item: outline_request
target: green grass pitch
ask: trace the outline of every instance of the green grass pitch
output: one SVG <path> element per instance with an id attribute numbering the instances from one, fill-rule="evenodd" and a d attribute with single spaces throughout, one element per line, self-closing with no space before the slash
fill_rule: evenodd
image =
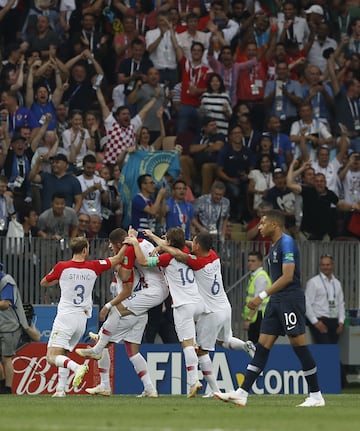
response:
<path id="1" fill-rule="evenodd" d="M 338 395 L 325 395 L 327 406 L 320 408 L 295 408 L 296 405 L 304 400 L 304 396 L 296 395 L 250 395 L 247 407 L 239 407 L 213 399 L 204 399 L 199 396 L 193 399 L 188 399 L 184 396 L 161 396 L 157 399 L 138 399 L 132 396 L 95 397 L 80 395 L 54 399 L 49 396 L 0 396 L 0 431 L 103 431 L 116 430 L 139 431 L 179 431 L 198 430 L 221 431 L 225 430 L 258 431 L 352 431 L 358 428 L 360 417 L 360 394 L 342 394 Z"/>

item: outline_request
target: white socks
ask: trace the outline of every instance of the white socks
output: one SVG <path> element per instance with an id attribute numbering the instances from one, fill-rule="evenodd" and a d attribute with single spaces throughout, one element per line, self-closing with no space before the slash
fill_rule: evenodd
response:
<path id="1" fill-rule="evenodd" d="M 105 389 L 109 390 L 110 388 L 110 355 L 107 347 L 103 351 L 101 359 L 98 362 L 98 366 L 100 377 L 101 386 Z"/>
<path id="2" fill-rule="evenodd" d="M 245 350 L 246 352 L 245 346 L 246 348 L 246 343 L 242 340 L 238 338 L 234 337 L 231 337 L 227 342 L 223 342 L 223 347 L 228 349 L 235 350 Z"/>
<path id="3" fill-rule="evenodd" d="M 116 331 L 118 324 L 120 316 L 118 311 L 116 307 L 113 307 L 110 312 L 107 319 L 103 325 L 99 333 L 99 339 L 95 346 L 92 349 L 93 353 L 100 354 L 110 341 L 112 334 Z"/>
<path id="4" fill-rule="evenodd" d="M 70 373 L 70 369 L 68 368 L 59 367 L 58 370 L 58 381 L 56 389 L 57 392 L 65 391 L 65 389 L 68 377 Z"/>
<path id="5" fill-rule="evenodd" d="M 147 363 L 144 358 L 140 353 L 138 353 L 128 358 L 129 359 L 133 365 L 136 372 L 138 376 L 141 380 L 144 386 L 144 390 L 147 392 L 155 392 L 156 390 L 151 380 L 150 375 L 148 371 L 148 368 Z"/>
<path id="6" fill-rule="evenodd" d="M 64 355 L 57 355 L 55 358 L 55 365 L 58 367 L 67 368 L 75 372 L 76 370 L 79 366 L 79 364 L 78 364 Z"/>
<path id="7" fill-rule="evenodd" d="M 211 392 L 220 392 L 220 390 L 217 383 L 216 377 L 213 372 L 213 366 L 209 354 L 199 356 L 199 362 L 200 368 L 202 371 L 203 375 L 209 386 L 211 390 Z"/>
<path id="8" fill-rule="evenodd" d="M 187 381 L 190 386 L 197 382 L 198 380 L 198 359 L 194 346 L 188 346 L 184 348 L 183 349 L 184 355 L 186 368 L 187 372 Z"/>

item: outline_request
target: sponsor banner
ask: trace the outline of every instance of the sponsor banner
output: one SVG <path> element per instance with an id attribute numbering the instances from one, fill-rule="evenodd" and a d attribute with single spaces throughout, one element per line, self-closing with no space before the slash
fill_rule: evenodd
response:
<path id="1" fill-rule="evenodd" d="M 308 394 L 307 384 L 302 372 L 300 363 L 291 346 L 287 345 L 275 345 L 272 350 L 265 370 L 253 386 L 253 392 L 257 394 Z M 181 348 L 177 345 L 141 345 L 141 351 L 148 363 L 149 371 L 159 393 L 178 395 L 187 393 L 186 372 Z M 218 348 L 212 355 L 214 371 L 220 390 L 229 391 L 237 388 L 242 383 L 250 358 L 244 351 L 234 351 Z M 338 345 L 310 345 L 310 349 L 316 359 L 320 386 L 323 393 L 341 393 L 341 387 L 339 349 Z M 115 353 L 116 366 L 115 371 L 114 392 L 122 394 L 137 394 L 142 392 L 142 385 L 135 372 L 132 365 L 128 359 L 123 345 L 117 345 Z M 199 378 L 203 383 L 204 388 L 202 392 L 207 392 L 206 383 L 202 378 L 202 374 L 199 370 Z"/>
<path id="2" fill-rule="evenodd" d="M 40 331 L 41 337 L 40 341 L 46 343 L 48 342 L 54 320 L 56 316 L 57 310 L 57 305 L 34 305 L 33 307 L 35 312 L 34 323 L 37 329 Z M 79 342 L 85 343 L 89 342 L 88 333 L 90 331 L 96 333 L 98 332 L 98 320 L 99 306 L 93 306 L 92 317 L 87 320 L 87 328 L 83 337 Z"/>
<path id="3" fill-rule="evenodd" d="M 18 351 L 17 355 L 13 360 L 15 372 L 14 377 L 13 391 L 19 395 L 51 394 L 55 392 L 57 381 L 57 368 L 46 363 L 46 343 L 31 343 Z M 252 389 L 255 394 L 308 394 L 307 384 L 303 376 L 298 359 L 289 345 L 275 345 L 272 350 L 265 370 L 254 385 Z M 141 352 L 147 361 L 151 377 L 159 393 L 177 395 L 186 394 L 188 390 L 186 383 L 186 372 L 182 352 L 179 345 L 141 345 Z M 233 351 L 217 348 L 212 355 L 214 369 L 220 390 L 229 391 L 236 388 L 242 383 L 250 358 L 244 351 Z M 311 345 L 310 349 L 317 363 L 320 387 L 323 393 L 341 393 L 339 345 Z M 124 344 L 110 347 L 111 365 L 111 385 L 115 394 L 140 394 L 143 389 L 142 385 L 125 351 Z M 101 381 L 96 360 L 84 360 L 74 353 L 70 353 L 70 357 L 79 363 L 87 362 L 90 368 L 80 388 L 72 389 L 73 372 L 69 376 L 66 389 L 67 394 L 85 394 L 85 388 L 95 386 Z M 199 370 L 199 378 L 204 384 L 203 392 L 207 392 L 206 383 Z"/>
<path id="4" fill-rule="evenodd" d="M 57 367 L 49 365 L 46 360 L 46 355 L 47 345 L 44 343 L 30 343 L 19 350 L 13 360 L 14 369 L 13 392 L 19 395 L 37 395 L 41 394 L 48 395 L 55 393 L 57 382 Z M 97 361 L 82 358 L 72 351 L 68 356 L 78 363 L 87 363 L 89 366 L 89 371 L 85 376 L 81 385 L 77 388 L 72 387 L 74 373 L 70 371 L 65 390 L 67 394 L 86 394 L 85 389 L 99 384 L 100 379 Z M 110 354 L 112 366 L 110 372 L 110 379 L 111 385 L 113 388 L 114 362 L 114 348 L 110 347 Z M 86 347 L 86 344 L 80 344 L 76 347 Z"/>

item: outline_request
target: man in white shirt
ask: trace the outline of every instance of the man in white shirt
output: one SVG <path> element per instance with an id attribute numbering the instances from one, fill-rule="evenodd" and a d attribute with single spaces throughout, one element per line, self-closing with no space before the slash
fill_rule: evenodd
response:
<path id="1" fill-rule="evenodd" d="M 311 324 L 310 329 L 316 344 L 336 344 L 343 329 L 345 317 L 345 309 L 343 291 L 340 281 L 333 275 L 334 265 L 333 257 L 329 255 L 322 255 L 320 259 L 319 270 L 319 274 L 310 279 L 307 283 L 305 292 L 306 302 L 306 316 Z"/>
<path id="2" fill-rule="evenodd" d="M 96 214 L 102 218 L 102 204 L 106 206 L 108 202 L 109 196 L 108 187 L 105 180 L 99 176 L 95 174 L 96 164 L 96 156 L 89 154 L 83 158 L 83 173 L 77 177 L 81 185 L 82 191 L 82 205 L 79 212 L 91 215 Z"/>
<path id="3" fill-rule="evenodd" d="M 177 60 L 175 50 L 170 32 L 170 27 L 171 25 L 168 20 L 168 12 L 159 12 L 157 19 L 157 23 L 158 27 L 152 30 L 147 31 L 146 36 L 146 48 L 150 55 L 149 56 L 154 65 L 160 72 L 160 82 L 165 83 L 166 80 L 169 84 L 170 88 L 173 88 L 177 81 Z M 178 35 L 174 36 L 178 39 Z"/>

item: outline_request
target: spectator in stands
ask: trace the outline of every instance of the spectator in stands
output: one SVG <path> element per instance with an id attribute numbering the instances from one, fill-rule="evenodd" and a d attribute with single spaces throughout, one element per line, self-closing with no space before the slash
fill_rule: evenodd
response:
<path id="1" fill-rule="evenodd" d="M 259 228 L 261 219 L 265 212 L 274 208 L 271 203 L 262 200 L 257 209 L 256 213 L 256 217 L 250 220 L 246 226 L 246 239 L 249 241 L 265 242 L 270 243 L 270 238 L 264 237 L 261 234 Z"/>
<path id="2" fill-rule="evenodd" d="M 286 172 L 291 161 L 293 156 L 291 143 L 288 135 L 281 132 L 281 123 L 279 117 L 275 116 L 270 116 L 267 125 L 267 130 L 271 137 L 272 143 L 273 152 L 276 156 L 276 166 L 280 168 Z"/>
<path id="3" fill-rule="evenodd" d="M 102 217 L 102 205 L 107 206 L 109 201 L 109 191 L 105 180 L 95 173 L 96 167 L 96 157 L 92 154 L 87 154 L 83 159 L 83 173 L 76 177 L 80 183 L 82 191 L 82 205 L 79 212 L 91 215 L 95 214 Z"/>
<path id="4" fill-rule="evenodd" d="M 330 132 L 330 124 L 329 120 L 332 118 L 334 106 L 334 98 L 332 88 L 325 82 L 321 81 L 321 71 L 319 67 L 313 64 L 308 64 L 304 71 L 304 77 L 305 79 L 302 86 L 304 102 L 311 103 L 313 110 L 313 117 L 325 124 Z"/>
<path id="5" fill-rule="evenodd" d="M 230 46 L 226 45 L 221 47 L 219 58 L 216 59 L 213 52 L 213 39 L 211 39 L 210 46 L 207 59 L 210 66 L 214 71 L 216 73 L 220 74 L 224 82 L 225 88 L 231 99 L 231 106 L 235 106 L 237 102 L 239 75 L 243 70 L 251 68 L 257 64 L 257 58 L 255 57 L 247 61 L 234 63 L 232 51 Z"/>
<path id="6" fill-rule="evenodd" d="M 68 160 L 65 154 L 59 153 L 52 158 L 52 173 L 40 172 L 41 168 L 41 164 L 42 160 L 39 156 L 37 162 L 30 172 L 30 180 L 36 183 L 42 184 L 42 209 L 43 211 L 50 208 L 52 195 L 57 192 L 64 193 L 66 201 L 66 206 L 74 209 L 76 213 L 79 211 L 82 201 L 81 190 L 81 186 L 77 178 L 72 175 L 67 173 L 68 165 Z"/>
<path id="7" fill-rule="evenodd" d="M 136 132 L 140 129 L 147 114 L 157 100 L 157 94 L 152 97 L 151 99 L 141 110 L 135 117 L 131 119 L 129 109 L 125 106 L 119 107 L 116 111 L 114 115 L 110 112 L 100 88 L 96 92 L 101 109 L 107 135 L 107 144 L 104 153 L 104 163 L 107 164 L 112 165 L 116 164 L 119 160 L 122 161 L 125 149 L 134 146 L 136 142 Z"/>
<path id="8" fill-rule="evenodd" d="M 104 231 L 102 228 L 102 219 L 99 215 L 95 214 L 91 214 L 93 215 L 90 215 L 90 220 L 87 237 L 94 240 L 97 239 L 101 239 L 108 238 L 108 235 Z"/>
<path id="9" fill-rule="evenodd" d="M 199 114 L 198 109 L 201 102 L 201 95 L 205 93 L 210 72 L 210 68 L 202 63 L 202 59 L 204 51 L 204 46 L 198 42 L 194 42 L 191 48 L 191 58 L 187 59 L 183 54 L 182 50 L 178 44 L 175 37 L 173 29 L 170 34 L 175 47 L 176 55 L 181 71 L 182 80 L 181 97 L 181 103 L 178 114 L 177 125 L 178 131 L 186 130 L 195 124 L 195 132 L 199 132 L 198 122 Z"/>
<path id="10" fill-rule="evenodd" d="M 96 155 L 97 161 L 102 162 L 103 158 L 104 146 L 106 142 L 106 137 L 104 140 L 104 133 L 101 126 L 100 116 L 98 111 L 89 110 L 85 113 L 84 124 L 85 127 L 89 133 L 90 139 L 90 144 L 89 148 L 94 148 Z"/>
<path id="11" fill-rule="evenodd" d="M 316 35 L 311 47 L 308 53 L 307 59 L 310 64 L 316 66 L 324 73 L 327 67 L 327 59 L 330 54 L 336 50 L 337 46 L 337 42 L 333 39 L 329 37 L 329 27 L 325 22 L 321 22 L 316 28 Z"/>
<path id="12" fill-rule="evenodd" d="M 62 137 L 63 147 L 65 151 L 70 164 L 75 164 L 78 169 L 81 169 L 83 161 L 84 156 L 90 151 L 95 152 L 95 143 L 90 137 L 89 131 L 85 128 L 84 128 L 82 112 L 78 110 L 75 110 L 70 113 L 69 121 L 70 119 L 70 127 L 63 132 Z"/>
<path id="13" fill-rule="evenodd" d="M 82 213 L 80 212 L 77 217 L 78 219 L 78 223 L 77 236 L 80 237 L 88 237 L 88 233 L 90 224 L 90 217 L 88 214 Z"/>
<path id="14" fill-rule="evenodd" d="M 20 217 L 20 221 L 23 227 L 24 235 L 24 237 L 29 239 L 29 243 L 33 237 L 37 237 L 40 236 L 39 234 L 38 219 L 39 218 L 38 214 L 34 208 L 30 207 L 26 207 L 24 211 L 21 215 Z"/>
<path id="15" fill-rule="evenodd" d="M 5 174 L 9 181 L 8 186 L 12 193 L 14 201 L 15 210 L 20 213 L 24 210 L 25 206 L 31 202 L 30 170 L 31 164 L 31 159 L 36 149 L 36 144 L 28 145 L 28 139 L 20 133 L 16 133 L 11 139 L 10 149 L 6 146 L 2 148 L 2 155 L 4 162 L 3 166 Z"/>
<path id="16" fill-rule="evenodd" d="M 84 112 L 92 108 L 92 105 L 95 100 L 94 92 L 92 89 L 92 78 L 95 73 L 98 75 L 104 75 L 102 67 L 93 56 L 89 49 L 85 49 L 82 53 L 69 60 L 66 64 L 67 69 L 72 73 L 69 82 L 69 87 L 65 92 L 62 100 L 66 105 L 68 109 L 68 113 L 76 109 L 80 110 Z"/>
<path id="17" fill-rule="evenodd" d="M 140 112 L 145 105 L 154 97 L 157 99 L 155 104 L 151 108 L 145 118 L 143 124 L 150 131 L 151 141 L 152 142 L 160 136 L 160 123 L 157 114 L 158 110 L 165 105 L 165 97 L 166 99 L 164 88 L 160 86 L 159 82 L 160 80 L 160 75 L 158 69 L 151 67 L 147 70 L 146 79 L 144 83 L 140 80 L 137 81 L 133 90 L 128 96 L 127 100 L 128 104 L 134 104 L 136 107 L 136 112 Z"/>
<path id="18" fill-rule="evenodd" d="M 209 232 L 216 239 L 223 241 L 225 240 L 230 214 L 230 201 L 225 196 L 226 187 L 224 183 L 220 181 L 215 181 L 212 186 L 209 194 L 202 195 L 194 201 L 194 212 L 195 216 L 194 220 L 194 224 L 197 230 L 201 232 Z"/>
<path id="19" fill-rule="evenodd" d="M 206 194 L 210 192 L 210 189 L 216 174 L 216 163 L 219 152 L 223 147 L 226 141 L 226 137 L 222 134 L 218 133 L 216 121 L 210 117 L 205 117 L 202 122 L 203 126 L 202 126 L 200 138 L 196 137 L 193 143 L 190 145 L 189 150 L 190 155 L 181 156 L 181 166 L 183 175 L 186 183 L 192 185 L 192 178 L 197 178 L 197 184 L 201 180 L 201 195 Z M 201 178 L 197 177 L 199 172 L 201 173 Z"/>
<path id="20" fill-rule="evenodd" d="M 273 178 L 274 186 L 270 188 L 267 192 L 263 197 L 264 201 L 271 203 L 274 209 L 279 210 L 284 214 L 286 222 L 285 227 L 291 231 L 295 226 L 295 195 L 291 189 L 287 187 L 286 179 L 286 175 L 280 168 L 276 168 L 273 173 Z"/>
<path id="21" fill-rule="evenodd" d="M 191 57 L 191 47 L 194 42 L 199 42 L 206 48 L 208 48 L 208 42 L 206 34 L 202 31 L 198 31 L 199 21 L 199 17 L 195 12 L 191 12 L 186 15 L 185 19 L 186 23 L 186 30 L 178 35 L 178 39 L 179 45 L 182 49 L 186 57 L 189 58 Z"/>
<path id="22" fill-rule="evenodd" d="M 105 46 L 107 40 L 107 36 L 102 35 L 96 28 L 96 18 L 94 14 L 88 13 L 83 13 L 81 21 L 81 27 L 78 32 L 74 33 L 71 40 L 72 49 L 75 56 L 81 54 L 86 48 L 90 51 L 99 62 L 106 53 Z"/>
<path id="23" fill-rule="evenodd" d="M 338 173 L 343 164 L 345 160 L 348 148 L 348 142 L 346 136 L 339 139 L 339 150 L 334 158 L 330 161 L 330 151 L 329 147 L 325 145 L 318 148 L 317 152 L 317 156 L 316 160 L 312 162 L 312 166 L 316 174 L 317 173 L 323 173 L 325 176 L 328 189 L 334 192 L 339 197 L 338 180 Z M 308 159 L 305 155 L 304 159 L 305 161 Z"/>
<path id="24" fill-rule="evenodd" d="M 59 192 L 53 194 L 51 198 L 51 207 L 40 214 L 38 222 L 39 236 L 46 238 L 51 238 L 59 241 L 71 237 L 75 237 L 77 234 L 77 229 L 78 221 L 76 213 L 73 208 L 66 206 L 66 199 L 64 194 Z"/>
<path id="25" fill-rule="evenodd" d="M 247 104 L 251 112 L 254 123 L 254 127 L 259 130 L 262 130 L 265 115 L 264 106 L 264 93 L 267 74 L 266 70 L 267 68 L 264 62 L 258 62 L 249 69 L 244 70 L 239 76 L 237 84 L 237 94 L 238 102 Z M 258 59 L 257 44 L 251 41 L 247 43 L 245 51 L 246 51 L 246 60 Z"/>
<path id="26" fill-rule="evenodd" d="M 156 22 L 157 6 L 154 7 L 152 3 L 145 0 L 137 0 L 133 8 L 127 6 L 120 0 L 113 0 L 113 6 L 119 10 L 124 15 L 131 15 L 135 16 L 136 20 L 136 29 L 139 35 L 145 36 L 148 30 L 154 29 L 156 26 Z"/>
<path id="27" fill-rule="evenodd" d="M 294 171 L 295 161 L 291 163 L 287 176 L 287 186 L 294 192 L 302 195 L 303 201 L 303 215 L 301 225 L 301 239 L 318 240 L 322 240 L 327 241 L 336 235 L 336 208 L 342 211 L 360 210 L 360 204 L 356 203 L 351 204 L 339 200 L 335 193 L 327 189 L 325 175 L 321 173 L 315 174 L 314 187 L 297 184 L 294 177 Z M 304 170 L 308 164 L 303 164 L 300 170 Z"/>
<path id="28" fill-rule="evenodd" d="M 338 173 L 339 178 L 341 182 L 344 197 L 344 201 L 351 204 L 356 203 L 360 201 L 360 154 L 353 152 L 349 156 L 346 162 L 343 167 Z"/>
<path id="29" fill-rule="evenodd" d="M 49 54 L 50 48 L 53 46 L 58 46 L 59 41 L 56 32 L 50 28 L 50 24 L 49 17 L 45 15 L 39 15 L 37 18 L 36 30 L 35 34 L 30 36 L 27 40 L 31 49 L 34 50 L 40 51 L 41 57 L 46 58 Z"/>
<path id="30" fill-rule="evenodd" d="M 31 131 L 39 126 L 32 112 L 27 108 L 19 105 L 18 100 L 18 96 L 16 92 L 12 91 L 6 91 L 1 94 L 1 100 L 5 109 L 7 112 L 7 123 L 8 129 L 11 135 L 14 135 L 16 131 L 23 127 L 28 127 Z"/>
<path id="31" fill-rule="evenodd" d="M 282 124 L 282 131 L 287 134 L 290 130 L 291 125 L 297 118 L 297 110 L 302 100 L 302 89 L 300 83 L 289 78 L 289 71 L 288 64 L 284 61 L 282 61 L 277 63 L 275 68 L 277 77 L 276 81 L 268 81 L 265 87 L 264 100 L 268 114 L 279 117 Z"/>
<path id="32" fill-rule="evenodd" d="M 8 180 L 6 176 L 0 174 L 0 236 L 6 236 L 9 221 L 14 217 L 16 218 L 16 214 L 12 197 L 7 193 L 6 194 L 8 184 Z"/>
<path id="33" fill-rule="evenodd" d="M 244 113 L 238 117 L 236 124 L 240 126 L 243 132 L 243 141 L 244 145 L 251 153 L 252 160 L 255 156 L 255 154 L 259 147 L 262 134 L 257 130 L 254 129 L 253 124 L 250 113 Z"/>
<path id="34" fill-rule="evenodd" d="M 221 149 L 218 156 L 216 174 L 218 178 L 226 184 L 227 195 L 230 200 L 231 220 L 240 222 L 249 217 L 247 210 L 246 199 L 248 180 L 248 175 L 250 167 L 251 157 L 250 151 L 243 146 L 243 134 L 242 129 L 238 126 L 234 126 L 229 132 L 229 143 Z"/>
<path id="35" fill-rule="evenodd" d="M 126 97 L 135 89 L 138 82 L 145 83 L 147 82 L 148 76 L 147 76 L 149 69 L 153 67 L 153 62 L 149 58 L 147 53 L 146 53 L 144 41 L 138 38 L 134 38 L 131 43 L 132 56 L 125 59 L 120 63 L 118 71 L 118 83 L 124 85 L 124 94 Z"/>
<path id="36" fill-rule="evenodd" d="M 1 24 L 0 29 L 0 39 L 5 47 L 7 46 L 15 40 L 16 40 L 17 34 L 19 30 L 19 14 L 16 8 L 18 4 L 18 0 L 6 0 L 2 5 L 0 11 L 0 20 Z"/>
<path id="37" fill-rule="evenodd" d="M 169 23 L 168 18 L 169 17 L 167 12 L 162 11 L 157 14 L 157 28 L 151 30 L 146 33 L 146 48 L 150 55 L 150 59 L 153 63 L 153 64 L 160 73 L 160 82 L 169 84 L 170 88 L 174 87 L 177 81 L 177 58 L 175 50 L 174 40 L 178 38 L 175 34 L 172 24 Z M 172 32 L 174 35 L 172 38 Z"/>
<path id="38" fill-rule="evenodd" d="M 357 17 L 352 20 L 350 24 L 348 29 L 349 35 L 349 40 L 345 49 L 346 53 L 349 54 L 355 53 L 360 54 L 360 18 Z"/>
<path id="39" fill-rule="evenodd" d="M 109 198 L 107 206 L 103 208 L 102 215 L 103 213 L 103 227 L 106 232 L 109 233 L 116 227 L 121 227 L 122 223 L 123 205 L 119 188 L 121 172 L 119 165 L 116 164 L 112 167 L 104 166 L 99 169 L 99 174 L 106 182 L 109 192 Z"/>
<path id="40" fill-rule="evenodd" d="M 127 15 L 122 19 L 123 25 L 123 32 L 116 34 L 113 41 L 113 45 L 116 56 L 115 65 L 115 70 L 117 71 L 122 61 L 128 58 L 132 58 L 132 41 L 139 37 L 138 32 L 136 28 L 136 18 L 132 15 Z M 140 39 L 143 39 L 142 35 Z"/>
<path id="41" fill-rule="evenodd" d="M 278 19 L 277 23 L 278 27 L 278 33 L 280 41 L 285 42 L 289 40 L 291 41 L 295 41 L 300 45 L 301 49 L 305 45 L 310 34 L 310 30 L 308 25 L 305 19 L 296 15 L 296 3 L 292 0 L 286 0 L 283 4 L 283 12 L 278 14 Z"/>
<path id="42" fill-rule="evenodd" d="M 25 39 L 34 35 L 36 32 L 38 24 L 38 18 L 45 15 L 48 19 L 48 25 L 54 32 L 58 32 L 59 28 L 59 13 L 56 1 L 52 0 L 29 0 L 29 9 L 28 9 L 24 25 L 23 26 L 22 35 Z"/>
<path id="43" fill-rule="evenodd" d="M 156 198 L 153 197 L 155 190 L 155 183 L 153 179 L 150 175 L 145 174 L 138 177 L 137 182 L 140 192 L 132 199 L 131 216 L 131 225 L 136 231 L 137 229 L 142 236 L 142 231 L 145 229 L 155 230 L 156 219 L 160 219 L 164 216 L 163 210 L 164 210 L 163 206 L 165 197 L 167 191 L 165 187 L 161 187 L 157 194 Z"/>
<path id="44" fill-rule="evenodd" d="M 252 198 L 252 206 L 250 209 L 252 212 L 257 210 L 267 192 L 274 186 L 273 178 L 273 166 L 272 161 L 268 154 L 262 155 L 254 169 L 250 171 L 248 176 L 249 180 L 248 191 L 249 196 Z"/>
<path id="45" fill-rule="evenodd" d="M 360 81 L 357 79 L 351 79 L 344 83 L 344 89 L 343 91 L 335 72 L 335 63 L 333 57 L 330 57 L 328 64 L 329 73 L 334 94 L 335 110 L 335 120 L 338 134 L 341 131 L 346 132 L 350 141 L 350 146 L 353 151 L 360 152 L 360 111 L 359 107 L 360 85 Z"/>
<path id="46" fill-rule="evenodd" d="M 250 163 L 252 167 L 257 165 L 259 162 L 262 156 L 266 155 L 271 159 L 273 168 L 279 167 L 278 164 L 278 160 L 277 155 L 274 151 L 273 146 L 271 135 L 267 132 L 263 132 L 261 136 L 259 145 L 256 153 L 255 154 L 255 158 L 251 159 Z"/>
<path id="47" fill-rule="evenodd" d="M 207 91 L 200 96 L 201 102 L 200 109 L 203 114 L 212 118 L 216 121 L 218 132 L 227 137 L 229 123 L 232 113 L 231 102 L 229 94 L 225 90 L 223 79 L 219 74 L 214 73 L 209 75 L 207 83 Z"/>
<path id="48" fill-rule="evenodd" d="M 45 120 L 44 116 L 48 113 L 51 114 L 51 121 L 48 125 L 48 130 L 55 130 L 56 126 L 56 109 L 62 99 L 64 91 L 67 89 L 67 84 L 63 85 L 59 70 L 55 61 L 54 62 L 56 82 L 56 88 L 52 95 L 50 94 L 47 86 L 43 85 L 37 86 L 35 92 L 34 91 L 33 79 L 34 65 L 29 68 L 29 69 L 26 87 L 26 105 L 32 112 L 38 124 L 37 127 L 40 127 Z"/>
<path id="49" fill-rule="evenodd" d="M 317 119 L 313 119 L 313 109 L 310 103 L 305 102 L 300 105 L 299 112 L 300 120 L 296 121 L 291 125 L 290 138 L 295 147 L 294 154 L 295 158 L 301 157 L 301 150 L 300 146 L 301 136 L 304 133 L 306 137 L 306 150 L 311 160 L 315 160 L 317 149 L 324 145 L 332 145 L 335 140 L 324 124 Z"/>
<path id="50" fill-rule="evenodd" d="M 191 228 L 193 224 L 194 212 L 193 205 L 185 200 L 186 194 L 187 189 L 186 184 L 183 180 L 176 180 L 173 185 L 173 192 L 172 197 L 166 200 L 165 212 L 166 214 L 166 231 L 173 227 L 180 227 L 184 230 L 186 239 L 189 240 L 192 238 L 191 232 Z"/>

